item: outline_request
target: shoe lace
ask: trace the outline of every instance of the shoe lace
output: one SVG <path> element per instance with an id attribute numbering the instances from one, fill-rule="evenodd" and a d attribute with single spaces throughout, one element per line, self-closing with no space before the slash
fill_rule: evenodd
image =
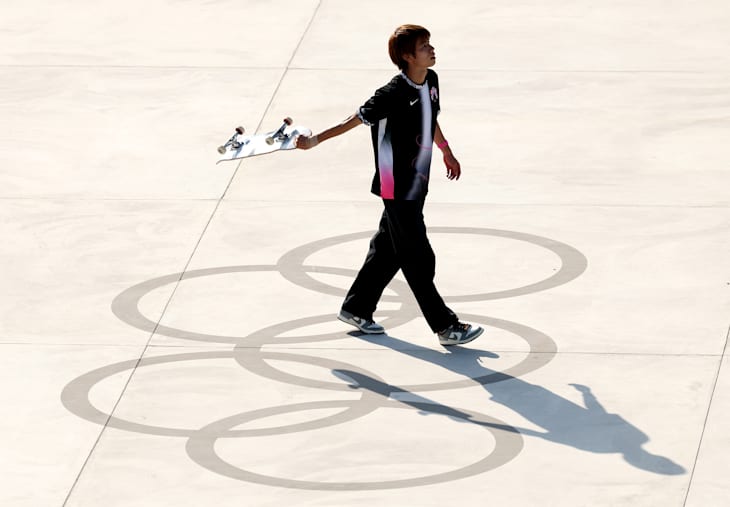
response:
<path id="1" fill-rule="evenodd" d="M 447 334 L 453 332 L 463 333 L 468 331 L 471 326 L 467 324 L 461 322 L 457 322 L 453 324 L 439 334 Z"/>

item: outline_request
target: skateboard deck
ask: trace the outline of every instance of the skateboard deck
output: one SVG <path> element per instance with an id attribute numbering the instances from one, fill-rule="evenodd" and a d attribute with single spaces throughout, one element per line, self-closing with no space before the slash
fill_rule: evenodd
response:
<path id="1" fill-rule="evenodd" d="M 221 156 L 217 163 L 262 155 L 281 150 L 290 150 L 296 148 L 296 138 L 300 135 L 311 136 L 311 130 L 301 126 L 292 126 L 292 118 L 285 118 L 282 125 L 278 130 L 263 134 L 245 135 L 244 127 L 237 127 L 232 137 L 223 145 L 218 147 L 218 151 Z"/>

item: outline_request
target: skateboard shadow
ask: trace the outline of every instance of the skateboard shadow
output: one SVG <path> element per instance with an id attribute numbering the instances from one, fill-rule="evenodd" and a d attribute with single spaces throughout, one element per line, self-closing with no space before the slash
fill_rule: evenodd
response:
<path id="1" fill-rule="evenodd" d="M 466 378 L 489 378 L 494 379 L 485 383 L 475 380 L 476 384 L 481 385 L 491 395 L 491 400 L 514 411 L 541 430 L 513 426 L 491 425 L 505 431 L 516 431 L 523 435 L 538 438 L 584 451 L 599 454 L 620 454 L 627 463 L 639 469 L 662 475 L 680 475 L 686 473 L 685 468 L 666 457 L 650 453 L 644 447 L 650 440 L 646 434 L 619 415 L 608 411 L 588 386 L 576 383 L 569 384 L 582 394 L 582 406 L 560 396 L 541 386 L 484 367 L 481 362 L 482 358 L 498 358 L 496 353 L 471 348 L 451 347 L 446 348 L 446 353 L 413 344 L 388 335 L 366 335 L 352 331 L 351 335 L 368 342 L 390 348 L 400 353 L 444 368 Z M 409 393 L 397 386 L 388 385 L 359 373 L 336 371 L 334 375 L 350 377 L 355 383 L 354 388 L 366 389 L 391 398 L 394 393 Z M 397 398 L 419 400 L 412 404 L 422 410 L 424 402 L 440 407 L 437 412 L 444 415 L 451 415 L 461 421 L 471 422 L 468 413 L 438 404 L 414 393 Z M 406 404 L 410 401 L 400 401 Z"/>

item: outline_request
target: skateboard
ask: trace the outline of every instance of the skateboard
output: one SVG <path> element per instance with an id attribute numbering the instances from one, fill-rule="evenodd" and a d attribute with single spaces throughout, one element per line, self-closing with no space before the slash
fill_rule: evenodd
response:
<path id="1" fill-rule="evenodd" d="M 281 150 L 290 150 L 296 148 L 296 138 L 300 135 L 310 136 L 312 132 L 309 128 L 298 126 L 292 127 L 292 119 L 286 117 L 278 130 L 263 134 L 245 135 L 245 129 L 240 126 L 236 128 L 232 137 L 224 144 L 218 147 L 218 153 L 222 156 L 217 163 L 266 154 Z"/>

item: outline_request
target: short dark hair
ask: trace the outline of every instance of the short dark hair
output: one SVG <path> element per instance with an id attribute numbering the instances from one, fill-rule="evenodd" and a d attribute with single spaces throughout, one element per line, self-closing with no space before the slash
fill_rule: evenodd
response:
<path id="1" fill-rule="evenodd" d="M 430 38 L 430 32 L 425 28 L 421 26 L 412 24 L 406 24 L 398 27 L 391 36 L 388 43 L 390 57 L 394 64 L 401 70 L 406 70 L 408 65 L 403 55 L 409 54 L 416 54 L 416 45 L 419 39 L 424 38 Z"/>

